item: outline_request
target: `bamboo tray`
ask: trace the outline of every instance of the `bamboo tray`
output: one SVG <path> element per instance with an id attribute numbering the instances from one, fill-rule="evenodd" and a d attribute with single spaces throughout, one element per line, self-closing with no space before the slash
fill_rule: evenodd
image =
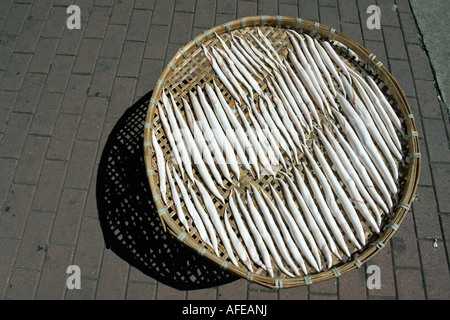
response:
<path id="1" fill-rule="evenodd" d="M 273 288 L 288 288 L 307 285 L 335 278 L 345 273 L 360 267 L 381 251 L 399 227 L 406 215 L 414 198 L 418 184 L 421 163 L 418 137 L 414 117 L 403 92 L 398 83 L 378 59 L 370 52 L 351 38 L 325 25 L 304 19 L 281 16 L 252 16 L 229 22 L 210 29 L 197 36 L 178 51 L 159 76 L 147 113 L 144 132 L 144 153 L 148 179 L 154 201 L 162 222 L 164 229 L 185 245 L 230 272 L 266 287 Z M 151 135 L 154 130 L 158 142 L 163 148 L 165 159 L 169 158 L 171 150 L 158 117 L 157 103 L 162 104 L 162 91 L 172 94 L 181 107 L 181 97 L 185 96 L 189 90 L 205 83 L 211 83 L 215 75 L 202 52 L 201 45 L 208 47 L 218 43 L 217 35 L 228 41 L 230 33 L 255 32 L 255 27 L 259 27 L 274 44 L 283 57 L 287 55 L 286 44 L 286 30 L 291 29 L 326 40 L 336 40 L 348 48 L 339 52 L 346 62 L 356 68 L 364 68 L 380 86 L 402 122 L 405 137 L 402 141 L 405 163 L 400 169 L 400 184 L 398 198 L 394 200 L 394 211 L 391 217 L 384 215 L 379 235 L 367 233 L 367 245 L 361 250 L 353 250 L 351 257 L 345 261 L 335 260 L 333 266 L 320 272 L 311 271 L 308 275 L 292 278 L 280 272 L 274 277 L 269 276 L 260 270 L 251 274 L 245 266 L 238 267 L 228 262 L 226 252 L 223 247 L 219 257 L 198 238 L 194 227 L 188 234 L 178 219 L 168 192 L 169 207 L 166 207 L 160 196 L 159 181 L 155 156 L 153 151 Z M 251 184 L 264 189 L 274 179 L 263 175 L 259 181 L 242 171 L 238 189 L 240 193 Z M 218 200 L 215 204 L 219 214 L 223 214 L 227 206 Z M 229 187 L 222 195 L 226 199 L 234 186 L 224 179 L 224 184 Z M 231 98 L 225 88 L 221 87 L 228 102 Z M 234 221 L 230 220 L 234 228 L 236 229 Z"/>

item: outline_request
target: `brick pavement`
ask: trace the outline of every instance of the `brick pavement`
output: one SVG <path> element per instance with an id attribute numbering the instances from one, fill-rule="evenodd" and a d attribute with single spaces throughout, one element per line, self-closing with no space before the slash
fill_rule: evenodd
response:
<path id="1" fill-rule="evenodd" d="M 230 0 L 153 0 L 103 0 L 45 0 L 27 1 L 1 0 L 0 8 L 0 299 L 278 299 L 282 300 L 361 299 L 450 299 L 448 251 L 450 234 L 450 182 L 449 118 L 435 88 L 435 82 L 408 0 L 268 0 L 252 1 Z M 261 14 L 274 14 L 296 16 L 324 23 L 351 36 L 377 55 L 399 81 L 412 107 L 419 130 L 423 163 L 417 198 L 400 229 L 386 247 L 368 265 L 379 265 L 382 273 L 382 288 L 369 290 L 365 286 L 367 265 L 339 278 L 307 287 L 275 291 L 241 280 L 198 290 L 179 290 L 147 276 L 106 248 L 98 218 L 95 194 L 98 165 L 108 135 L 125 110 L 154 87 L 159 74 L 180 46 L 204 30 L 236 18 Z M 367 6 L 378 3 L 382 11 L 382 30 L 366 29 Z M 66 9 L 71 3 L 81 7 L 81 30 L 70 30 L 65 27 Z M 73 263 L 81 267 L 81 290 L 66 288 L 66 268 Z"/>

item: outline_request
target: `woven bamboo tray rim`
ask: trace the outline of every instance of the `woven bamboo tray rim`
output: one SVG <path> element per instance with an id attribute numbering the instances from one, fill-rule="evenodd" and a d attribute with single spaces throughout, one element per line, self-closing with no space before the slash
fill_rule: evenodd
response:
<path id="1" fill-rule="evenodd" d="M 414 199 L 419 181 L 421 162 L 419 141 L 415 120 L 407 100 L 399 84 L 376 56 L 350 37 L 328 26 L 305 19 L 282 16 L 267 15 L 265 16 L 252 16 L 228 22 L 205 31 L 196 37 L 179 50 L 164 69 L 158 79 L 149 105 L 144 128 L 144 156 L 148 179 L 151 190 L 164 230 L 170 233 L 186 246 L 196 251 L 202 256 L 229 271 L 252 282 L 274 289 L 302 286 L 329 280 L 360 267 L 381 251 L 394 234 L 405 218 Z M 225 260 L 218 257 L 194 239 L 170 217 L 166 214 L 167 210 L 159 194 L 158 177 L 155 173 L 156 165 L 153 159 L 153 152 L 151 135 L 156 108 L 156 104 L 161 98 L 165 81 L 171 76 L 178 66 L 187 61 L 191 53 L 199 48 L 203 44 L 214 38 L 215 34 L 219 35 L 243 28 L 258 26 L 269 26 L 277 28 L 283 28 L 300 31 L 324 39 L 339 41 L 350 49 L 365 62 L 365 69 L 378 77 L 387 88 L 390 96 L 398 107 L 404 118 L 403 122 L 408 139 L 405 157 L 409 159 L 404 187 L 401 191 L 402 196 L 391 219 L 385 222 L 379 235 L 354 259 L 336 266 L 329 270 L 295 278 L 268 277 L 268 276 L 250 273 L 245 267 L 239 268 Z"/>

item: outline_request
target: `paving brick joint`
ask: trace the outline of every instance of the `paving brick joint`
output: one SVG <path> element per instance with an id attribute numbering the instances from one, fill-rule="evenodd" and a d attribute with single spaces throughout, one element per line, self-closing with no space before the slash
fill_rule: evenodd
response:
<path id="1" fill-rule="evenodd" d="M 131 299 L 286 300 L 372 299 L 377 300 L 446 300 L 450 298 L 449 254 L 450 246 L 450 151 L 449 147 L 450 125 L 447 110 L 437 90 L 436 79 L 415 20 L 414 13 L 407 0 L 136 0 L 92 0 L 76 1 L 54 0 L 28 1 L 1 0 L 0 8 L 0 299 Z M 243 279 L 198 290 L 179 290 L 156 280 L 126 262 L 106 247 L 98 217 L 96 203 L 96 182 L 99 163 L 108 135 L 125 111 L 154 87 L 159 74 L 182 45 L 205 30 L 231 20 L 254 15 L 277 15 L 296 16 L 326 24 L 349 35 L 372 51 L 398 80 L 412 108 L 418 128 L 422 155 L 422 169 L 416 200 L 401 227 L 383 250 L 365 266 L 333 280 L 295 289 L 270 290 Z M 381 29 L 367 29 L 367 7 L 378 4 L 381 11 Z M 80 6 L 81 29 L 68 29 L 66 8 L 72 4 Z M 81 289 L 69 289 L 66 283 L 69 276 L 67 267 L 75 264 L 81 269 Z M 377 265 L 381 271 L 381 289 L 368 289 L 369 265 Z"/>

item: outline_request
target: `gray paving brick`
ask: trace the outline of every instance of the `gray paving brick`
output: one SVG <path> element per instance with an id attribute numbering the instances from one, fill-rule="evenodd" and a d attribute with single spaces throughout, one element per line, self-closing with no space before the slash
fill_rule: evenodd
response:
<path id="1" fill-rule="evenodd" d="M 128 300 L 155 300 L 156 296 L 156 291 L 157 287 L 154 284 L 142 282 L 135 282 L 127 281 L 126 295 L 125 299 Z"/>
<path id="2" fill-rule="evenodd" d="M 240 279 L 227 284 L 221 286 L 217 288 L 218 296 L 218 300 L 245 300 L 247 297 L 247 292 L 248 282 L 242 279 L 243 280 Z"/>
<path id="3" fill-rule="evenodd" d="M 53 130 L 49 146 L 46 157 L 47 159 L 62 160 L 68 160 L 73 146 L 73 141 L 76 134 L 77 129 L 79 122 L 79 115 L 74 115 L 60 114 L 57 119 Z"/>
<path id="4" fill-rule="evenodd" d="M 242 1 L 238 0 L 237 5 L 237 18 L 247 17 L 248 16 L 252 16 L 256 15 L 257 11 L 257 4 L 256 2 Z"/>
<path id="5" fill-rule="evenodd" d="M 79 140 L 75 142 L 70 161 L 68 169 L 67 175 L 64 186 L 68 188 L 88 189 L 91 176 L 92 172 L 93 165 L 97 154 L 98 142 L 94 141 L 81 141 Z"/>
<path id="6" fill-rule="evenodd" d="M 69 274 L 66 273 L 68 266 L 72 264 L 72 259 L 74 248 L 67 246 L 61 246 L 50 243 L 44 259 L 41 275 L 35 298 L 37 300 L 59 300 L 63 299 L 66 291 L 66 281 Z M 84 289 L 83 286 L 80 288 Z"/>
<path id="7" fill-rule="evenodd" d="M 153 12 L 152 17 L 152 24 L 163 25 L 170 25 L 172 20 L 173 11 L 175 3 L 175 0 L 166 0 L 162 1 L 160 0 L 156 0 L 154 4 Z"/>
<path id="8" fill-rule="evenodd" d="M 186 291 L 183 291 L 175 289 L 169 286 L 162 283 L 158 283 L 158 289 L 156 293 L 156 300 L 179 300 L 183 299 L 184 300 L 186 296 Z"/>
<path id="9" fill-rule="evenodd" d="M 87 194 L 86 202 L 84 210 L 83 216 L 87 218 L 97 219 L 99 218 L 99 214 L 97 206 L 96 193 L 97 193 L 96 189 L 96 185 L 98 172 L 98 162 L 96 162 L 94 166 L 94 168 L 89 187 Z M 98 154 L 98 158 L 102 156 L 100 152 Z"/>
<path id="10" fill-rule="evenodd" d="M 28 215 L 35 190 L 35 186 L 25 185 L 13 184 L 9 193 L 4 212 L 2 213 L 0 221 L 0 238 L 18 239 L 22 239 L 22 235 L 28 216 Z"/>
<path id="11" fill-rule="evenodd" d="M 319 15 L 318 11 L 319 9 L 317 4 L 317 0 L 298 0 L 298 17 L 305 19 L 307 19 L 313 21 L 319 21 Z"/>
<path id="12" fill-rule="evenodd" d="M 178 44 L 171 44 L 169 43 L 166 49 L 166 53 L 164 61 L 164 65 L 167 66 L 167 65 L 177 53 L 182 46 Z M 159 74 L 158 75 L 159 77 Z"/>
<path id="13" fill-rule="evenodd" d="M 318 4 L 319 6 L 323 6 L 336 7 L 337 5 L 337 0 L 318 0 Z"/>
<path id="14" fill-rule="evenodd" d="M 176 0 L 175 7 L 175 11 L 178 12 L 194 12 L 196 3 L 196 0 Z"/>
<path id="15" fill-rule="evenodd" d="M 363 32 L 363 36 L 365 41 L 378 41 L 376 42 L 384 41 L 383 33 L 382 29 L 371 29 L 367 28 L 365 24 L 364 24 L 362 28 Z"/>
<path id="16" fill-rule="evenodd" d="M 448 178 L 450 171 L 450 164 L 432 164 L 432 172 L 434 180 L 434 184 L 436 192 L 437 199 L 439 212 L 448 213 L 450 212 L 450 200 L 448 196 L 449 184 Z"/>
<path id="17" fill-rule="evenodd" d="M 422 116 L 428 118 L 441 119 L 442 117 L 441 107 L 437 97 L 437 93 L 434 81 L 415 80 L 417 95 L 420 111 Z"/>
<path id="18" fill-rule="evenodd" d="M 76 245 L 85 203 L 87 191 L 64 188 L 61 193 L 61 197 L 54 220 L 52 231 L 49 243 L 54 244 L 72 246 Z"/>
<path id="19" fill-rule="evenodd" d="M 327 7 L 323 6 L 325 7 L 319 7 L 320 23 L 336 29 L 336 30 L 340 30 L 340 28 L 338 12 L 335 7 Z"/>
<path id="20" fill-rule="evenodd" d="M 129 281 L 132 282 L 138 282 L 151 284 L 156 286 L 158 283 L 158 281 L 153 278 L 148 276 L 138 269 L 132 266 L 130 266 L 129 271 Z"/>
<path id="21" fill-rule="evenodd" d="M 402 59 L 406 60 L 408 58 L 407 55 L 405 45 L 403 38 L 401 28 L 384 26 L 382 27 L 385 39 L 387 53 L 389 58 L 394 59 Z"/>
<path id="22" fill-rule="evenodd" d="M 32 206 L 32 210 L 39 211 L 43 211 L 47 212 L 52 213 L 56 212 L 57 205 L 59 200 L 59 197 L 61 190 L 66 169 L 66 163 L 63 161 L 46 160 L 43 165 L 41 175 L 38 183 L 33 202 Z"/>
<path id="23" fill-rule="evenodd" d="M 352 23 L 361 24 L 361 22 L 358 14 L 357 1 L 355 0 L 338 0 L 339 12 L 341 22 L 347 22 Z"/>
<path id="24" fill-rule="evenodd" d="M 14 183 L 37 184 L 38 179 L 40 174 L 50 138 L 41 136 L 28 135 L 26 139 L 22 153 L 18 165 L 14 178 Z"/>
<path id="25" fill-rule="evenodd" d="M 57 47 L 59 43 L 59 39 L 52 39 L 42 38 L 39 42 L 37 47 L 35 51 L 29 67 L 29 72 L 44 73 L 48 73 L 51 65 L 54 58 Z"/>
<path id="26" fill-rule="evenodd" d="M 31 54 L 18 53 L 14 53 L 11 57 L 7 66 L 4 74 L 0 84 L 0 90 L 19 90 L 24 78 L 29 64 L 32 56 Z"/>
<path id="27" fill-rule="evenodd" d="M 292 13 L 296 13 L 297 11 L 297 6 L 296 4 L 284 3 L 280 3 L 279 6 L 279 15 L 284 16 L 292 16 Z"/>
<path id="28" fill-rule="evenodd" d="M 100 265 L 104 250 L 104 242 L 102 232 L 98 220 L 83 218 L 82 222 L 74 258 L 73 263 L 80 266 L 82 277 L 91 278 L 98 278 L 100 271 Z"/>
<path id="29" fill-rule="evenodd" d="M 430 63 L 427 55 L 420 45 L 408 44 L 407 48 L 409 56 L 411 68 L 415 79 L 426 80 L 434 80 L 434 77 Z"/>
<path id="30" fill-rule="evenodd" d="M 34 113 L 33 119 L 29 130 L 29 134 L 44 135 L 50 136 L 57 117 L 62 99 L 62 94 L 45 93 L 41 95 L 41 96 L 38 104 Z"/>
<path id="31" fill-rule="evenodd" d="M 29 12 L 28 11 L 29 16 L 31 16 L 33 20 L 41 20 L 43 21 L 47 19 L 51 9 L 53 0 L 34 0 L 31 8 Z"/>
<path id="32" fill-rule="evenodd" d="M 405 38 L 406 43 L 409 44 L 420 44 L 420 36 L 414 17 L 411 13 L 406 13 L 402 12 L 404 13 L 399 13 L 400 21 Z"/>
<path id="33" fill-rule="evenodd" d="M 94 3 L 94 7 L 112 7 L 114 2 L 113 0 L 95 0 Z"/>
<path id="34" fill-rule="evenodd" d="M 415 96 L 415 86 L 413 80 L 409 62 L 405 60 L 390 59 L 389 61 L 390 69 L 392 74 L 398 82 L 401 88 L 406 96 Z"/>
<path id="35" fill-rule="evenodd" d="M 196 10 L 194 20 L 194 27 L 205 29 L 208 29 L 214 26 L 214 22 L 215 14 L 214 16 L 215 8 L 215 1 L 201 0 L 197 0 L 196 5 Z"/>
<path id="36" fill-rule="evenodd" d="M 83 29 L 75 29 L 69 30 L 71 29 L 66 28 L 63 33 L 60 39 L 59 44 L 57 51 L 57 54 L 64 55 L 71 55 L 75 56 L 76 55 L 80 45 L 82 37 L 83 37 Z"/>
<path id="37" fill-rule="evenodd" d="M 11 53 L 14 51 L 14 47 L 17 41 L 18 36 L 4 33 L 0 33 L 0 69 L 5 70 L 11 57 Z"/>
<path id="38" fill-rule="evenodd" d="M 45 92 L 59 93 L 63 93 L 65 89 L 69 76 L 70 71 L 72 67 L 74 61 L 74 57 L 70 56 L 60 55 L 56 55 L 51 67 L 47 80 L 45 88 Z"/>
<path id="39" fill-rule="evenodd" d="M 67 8 L 68 6 L 72 4 L 70 0 L 54 0 L 53 5 L 56 6 L 63 7 L 63 6 Z"/>
<path id="40" fill-rule="evenodd" d="M 94 70 L 101 44 L 101 39 L 97 39 L 83 38 L 81 42 L 75 62 L 72 71 L 73 73 L 88 74 L 92 74 Z"/>
<path id="41" fill-rule="evenodd" d="M 344 300 L 367 300 L 367 285 L 366 268 L 362 267 L 354 270 L 343 275 L 339 279 L 339 299 Z"/>
<path id="42" fill-rule="evenodd" d="M 416 230 L 413 209 L 407 213 L 399 228 L 394 235 L 391 242 L 393 253 L 393 258 L 395 267 L 420 267 L 420 259 L 416 235 Z"/>
<path id="43" fill-rule="evenodd" d="M 92 97 L 88 97 L 86 103 L 82 116 L 77 135 L 77 139 L 84 140 L 99 140 L 101 133 L 103 125 L 104 118 L 107 110 L 108 103 L 107 99 L 103 98 Z"/>
<path id="44" fill-rule="evenodd" d="M 14 0 L 6 0 L 1 2 L 0 3 L 0 18 L 1 20 L 5 20 L 9 11 L 9 9 L 13 1 Z"/>
<path id="45" fill-rule="evenodd" d="M 107 112 L 107 118 L 119 118 L 124 113 L 126 109 L 132 105 L 134 95 L 135 87 L 136 89 L 137 80 L 133 78 L 123 78 L 117 77 L 115 80 L 110 101 Z"/>
<path id="46" fill-rule="evenodd" d="M 0 132 L 4 132 L 5 129 L 10 115 L 14 105 L 17 96 L 17 92 L 5 91 L 0 91 Z"/>
<path id="47" fill-rule="evenodd" d="M 258 6 L 257 7 L 257 11 L 258 15 L 271 15 L 278 14 L 278 0 L 277 1 L 265 0 L 260 0 L 258 1 L 257 2 Z"/>
<path id="48" fill-rule="evenodd" d="M 136 91 L 136 95 L 140 97 L 150 91 L 155 87 L 157 79 L 161 73 L 163 69 L 163 60 L 159 60 L 143 59 L 142 64 L 141 71 L 139 75 Z M 157 77 L 154 76 L 157 75 Z"/>
<path id="49" fill-rule="evenodd" d="M 6 203 L 7 197 L 9 193 L 10 185 L 13 179 L 15 169 L 18 161 L 15 159 L 4 158 L 0 158 L 0 171 L 2 178 L 0 181 L 0 209 L 2 213 L 6 207 Z"/>
<path id="50" fill-rule="evenodd" d="M 256 300 L 260 301 L 267 300 L 276 300 L 277 298 L 277 293 L 276 291 L 258 290 L 249 290 L 248 293 L 248 299 L 251 300 Z"/>
<path id="51" fill-rule="evenodd" d="M 5 298 L 7 300 L 29 300 L 33 299 L 38 283 L 39 276 L 39 272 L 34 270 L 26 270 L 14 269 L 12 273 L 6 293 Z"/>
<path id="52" fill-rule="evenodd" d="M 101 49 L 99 54 L 99 58 L 104 58 L 119 59 L 122 51 L 123 42 L 127 31 L 126 26 L 116 25 L 108 25 L 107 31 L 103 40 Z"/>
<path id="53" fill-rule="evenodd" d="M 448 271 L 448 265 L 445 253 L 445 249 L 441 241 L 436 249 L 434 246 L 432 240 L 419 240 L 419 243 L 423 268 L 423 273 L 426 285 L 426 289 L 427 299 L 432 300 L 446 300 L 450 298 L 450 277 Z"/>
<path id="54" fill-rule="evenodd" d="M 66 28 L 66 21 L 67 17 L 66 11 L 67 7 L 61 7 L 53 6 L 47 19 L 41 36 L 49 38 L 60 38 Z M 83 10 L 81 15 L 83 18 Z"/>
<path id="55" fill-rule="evenodd" d="M 117 76 L 137 77 L 138 76 L 141 64 L 141 59 L 143 54 L 144 48 L 144 44 L 140 42 L 135 42 L 125 41 L 121 58 L 119 64 L 117 72 Z"/>
<path id="56" fill-rule="evenodd" d="M 164 59 L 167 45 L 169 37 L 170 28 L 169 26 L 165 26 L 151 25 L 147 41 L 145 47 L 145 51 L 144 58 L 157 59 Z"/>
<path id="57" fill-rule="evenodd" d="M 30 10 L 30 5 L 26 4 L 20 4 L 14 3 L 11 7 L 5 20 L 2 27 L 2 32 L 6 34 L 13 34 L 18 35 L 20 32 L 28 14 L 29 8 Z"/>
<path id="58" fill-rule="evenodd" d="M 310 286 L 309 290 L 311 294 L 319 294 L 336 295 L 337 293 L 337 281 L 336 279 L 332 279 L 332 280 L 324 282 L 315 283 Z"/>
<path id="59" fill-rule="evenodd" d="M 397 286 L 398 300 L 425 300 L 425 294 L 423 286 L 423 280 L 421 272 L 419 269 L 395 269 L 395 275 Z"/>
<path id="60" fill-rule="evenodd" d="M 61 107 L 61 113 L 81 114 L 84 107 L 85 101 L 89 91 L 92 76 L 88 75 L 84 75 L 72 74 L 70 77 Z"/>
<path id="61" fill-rule="evenodd" d="M 363 36 L 362 36 L 360 24 L 351 23 L 341 22 L 341 31 L 348 36 L 359 43 L 359 44 L 363 44 Z"/>
<path id="62" fill-rule="evenodd" d="M 433 188 L 419 186 L 417 193 L 418 194 L 418 198 L 413 204 L 414 215 L 416 224 L 417 234 L 418 238 L 438 239 L 442 238 L 437 205 L 436 201 L 436 197 Z"/>
<path id="63" fill-rule="evenodd" d="M 236 17 L 234 14 L 222 13 L 216 13 L 215 20 L 215 25 L 220 25 L 230 21 L 232 21 L 236 19 Z"/>
<path id="64" fill-rule="evenodd" d="M 399 27 L 400 25 L 396 7 L 395 6 L 395 0 L 387 0 L 383 1 L 378 1 L 377 3 L 381 10 L 381 20 L 382 26 L 392 26 Z"/>
<path id="65" fill-rule="evenodd" d="M 30 213 L 27 222 L 22 238 L 21 244 L 17 256 L 15 263 L 15 268 L 40 270 L 43 263 L 45 255 L 48 249 L 48 243 L 50 232 L 53 222 L 53 215 L 46 213 L 41 213 L 38 212 L 34 213 Z"/>
<path id="66" fill-rule="evenodd" d="M 133 7 L 133 0 L 125 0 L 121 1 L 115 1 L 114 5 L 109 22 L 109 24 L 111 24 L 128 25 Z"/>
<path id="67" fill-rule="evenodd" d="M 0 143 L 0 157 L 8 157 L 19 158 L 21 153 L 26 136 L 28 128 L 30 124 L 31 120 L 31 114 L 12 113 L 7 123 L 2 141 Z"/>
<path id="68" fill-rule="evenodd" d="M 33 53 L 35 49 L 39 39 L 42 30 L 45 22 L 41 21 L 27 20 L 24 24 L 22 31 L 18 38 L 15 48 L 15 52 L 29 53 Z"/>
<path id="69" fill-rule="evenodd" d="M 125 297 L 127 285 L 129 264 L 125 262 L 110 250 L 105 250 L 104 252 L 96 294 L 96 299 L 105 300 L 123 300 Z"/>
<path id="70" fill-rule="evenodd" d="M 204 288 L 206 289 L 201 289 L 193 291 L 187 291 L 186 296 L 186 300 L 216 300 L 217 292 L 217 288 Z"/>
<path id="71" fill-rule="evenodd" d="M 89 15 L 89 19 L 85 28 L 84 37 L 89 38 L 103 38 L 106 31 L 111 11 L 111 8 L 105 7 L 93 7 Z"/>
<path id="72" fill-rule="evenodd" d="M 153 10 L 154 6 L 155 0 L 135 0 L 134 7 L 136 9 L 142 9 Z M 188 3 L 193 1 L 191 0 L 184 0 L 182 2 L 186 2 Z"/>
<path id="73" fill-rule="evenodd" d="M 93 75 L 91 85 L 89 89 L 89 95 L 99 97 L 110 97 L 118 62 L 119 61 L 112 59 L 98 59 L 94 74 Z"/>
<path id="74" fill-rule="evenodd" d="M 396 3 L 398 7 L 398 11 L 401 12 L 405 12 L 410 13 L 412 12 L 411 9 L 410 1 L 406 0 L 396 0 Z"/>
<path id="75" fill-rule="evenodd" d="M 444 123 L 440 120 L 436 119 L 422 119 L 423 124 L 426 137 L 430 160 L 431 161 L 450 162 L 450 154 L 448 137 L 447 137 Z"/>
<path id="76" fill-rule="evenodd" d="M 126 40 L 137 41 L 146 41 L 149 30 L 150 23 L 152 19 L 152 11 L 142 10 L 133 10 L 130 22 L 128 26 L 128 30 L 126 36 Z"/>
<path id="77" fill-rule="evenodd" d="M 23 112 L 34 113 L 37 103 L 46 80 L 46 75 L 29 73 L 27 74 L 20 90 L 15 104 L 14 105 L 13 111 L 18 112 Z"/>
<path id="78" fill-rule="evenodd" d="M 279 292 L 279 300 L 283 300 L 281 301 L 288 300 L 307 300 L 308 298 L 308 289 L 305 285 L 301 287 L 291 288 L 288 290 L 283 290 Z"/>
<path id="79" fill-rule="evenodd" d="M 92 0 L 79 0 L 77 3 L 77 4 L 80 8 L 81 14 L 81 26 L 82 30 L 86 25 L 89 17 L 89 12 L 91 12 L 93 5 Z M 73 4 L 73 2 L 70 2 L 62 6 L 66 9 L 69 5 Z"/>
<path id="80" fill-rule="evenodd" d="M 337 298 L 339 297 L 335 294 L 310 294 L 309 299 L 311 300 L 315 300 L 324 301 L 331 300 L 331 301 L 339 299 Z"/>
<path id="81" fill-rule="evenodd" d="M 236 10 L 237 2 L 236 0 L 224 0 L 222 1 L 218 1 L 217 4 L 216 12 L 219 13 L 235 14 Z"/>
<path id="82" fill-rule="evenodd" d="M 175 11 L 169 39 L 170 43 L 183 45 L 189 42 L 191 38 L 191 32 L 194 16 L 192 13 L 186 13 L 176 12 Z"/>
<path id="83" fill-rule="evenodd" d="M 443 233 L 445 237 L 445 242 L 444 244 L 447 248 L 446 253 L 448 257 L 448 250 L 450 242 L 450 241 L 447 236 L 449 234 L 450 230 L 450 215 L 446 214 L 444 214 L 440 216 Z"/>
<path id="84" fill-rule="evenodd" d="M 16 257 L 20 242 L 19 240 L 0 239 L 0 255 L 2 258 L 2 262 L 0 265 L 0 297 L 3 301 L 5 292 L 8 287 L 8 283 L 13 265 L 14 265 L 14 261 Z"/>
<path id="85" fill-rule="evenodd" d="M 377 59 L 382 62 L 385 67 L 389 70 L 390 69 L 389 67 L 388 60 L 385 47 L 383 42 L 375 41 L 371 41 L 366 40 L 365 43 L 365 48 L 370 52 L 376 55 Z"/>

